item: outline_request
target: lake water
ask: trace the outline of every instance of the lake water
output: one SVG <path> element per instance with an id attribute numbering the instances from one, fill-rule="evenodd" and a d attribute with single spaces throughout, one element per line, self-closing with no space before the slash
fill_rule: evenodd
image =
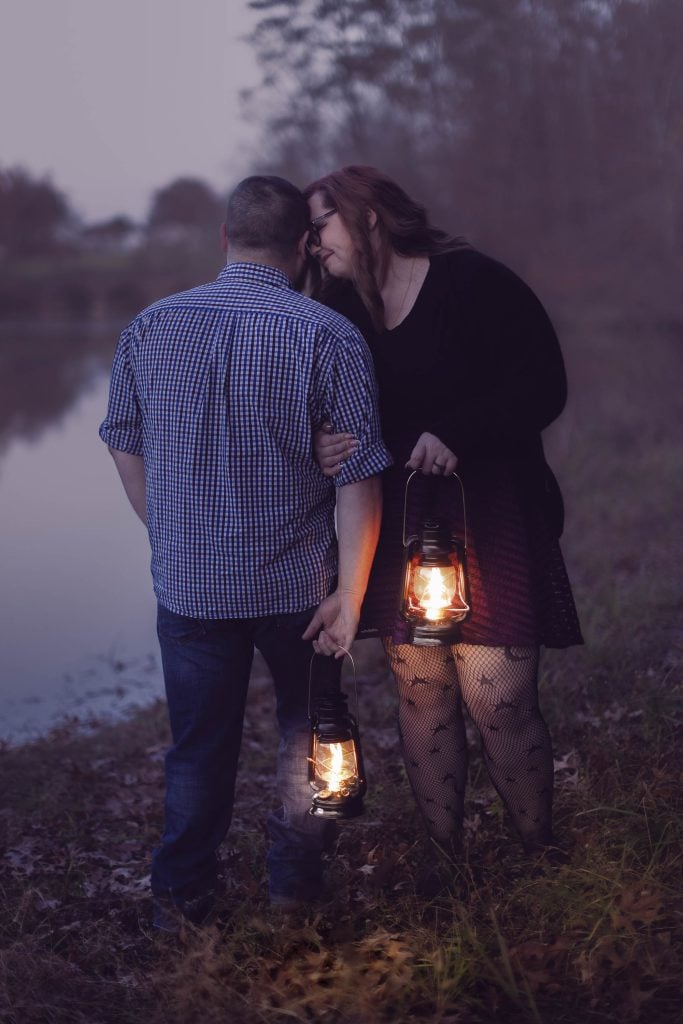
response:
<path id="1" fill-rule="evenodd" d="M 46 423 L 44 416 L 32 427 L 25 408 L 19 408 L 13 420 L 22 425 L 20 436 L 8 429 L 0 456 L 0 573 L 2 597 L 0 632 L 0 738 L 21 741 L 44 732 L 65 716 L 121 715 L 134 706 L 149 702 L 163 692 L 155 632 L 155 603 L 152 591 L 146 531 L 129 507 L 109 453 L 97 434 L 106 409 L 109 358 L 116 336 L 114 332 L 107 342 L 107 355 L 83 357 L 68 378 L 79 377 L 72 400 L 66 388 L 64 404 Z M 64 381 L 42 381 L 39 372 L 33 377 L 36 388 L 58 393 Z M 3 373 L 2 393 L 8 390 L 7 375 Z"/>

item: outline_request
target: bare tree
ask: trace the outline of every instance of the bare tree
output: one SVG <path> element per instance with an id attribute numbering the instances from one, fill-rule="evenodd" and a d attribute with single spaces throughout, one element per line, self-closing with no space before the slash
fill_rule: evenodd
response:
<path id="1" fill-rule="evenodd" d="M 478 0 L 346 0 L 252 0 L 251 6 L 263 14 L 252 40 L 264 71 L 262 87 L 248 100 L 267 113 L 267 144 L 284 172 L 302 182 L 349 161 L 376 163 L 427 202 L 435 218 L 540 275 L 553 275 L 556 287 L 620 290 L 637 265 L 636 254 L 666 254 L 667 271 L 657 276 L 659 290 L 669 289 L 681 270 L 678 240 L 681 226 L 683 89 L 682 74 L 683 5 L 677 0 Z"/>

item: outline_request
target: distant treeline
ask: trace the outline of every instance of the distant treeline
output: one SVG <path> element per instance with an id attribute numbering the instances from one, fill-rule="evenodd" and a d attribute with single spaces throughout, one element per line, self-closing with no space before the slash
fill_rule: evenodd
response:
<path id="1" fill-rule="evenodd" d="M 158 190 L 151 199 L 149 217 L 141 225 L 122 215 L 94 224 L 80 224 L 64 195 L 47 179 L 36 179 L 19 167 L 0 172 L 0 318 L 114 319 L 131 314 L 160 295 L 198 283 L 205 276 L 214 274 L 221 261 L 218 227 L 224 216 L 224 200 L 201 180 L 181 178 Z"/>

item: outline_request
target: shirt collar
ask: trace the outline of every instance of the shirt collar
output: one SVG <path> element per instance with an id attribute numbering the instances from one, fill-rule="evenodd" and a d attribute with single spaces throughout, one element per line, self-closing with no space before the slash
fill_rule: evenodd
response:
<path id="1" fill-rule="evenodd" d="M 267 265 L 249 262 L 234 262 L 226 264 L 218 276 L 218 280 L 225 281 L 237 281 L 256 284 L 264 284 L 280 288 L 292 289 L 292 283 L 284 272 L 277 268 Z"/>

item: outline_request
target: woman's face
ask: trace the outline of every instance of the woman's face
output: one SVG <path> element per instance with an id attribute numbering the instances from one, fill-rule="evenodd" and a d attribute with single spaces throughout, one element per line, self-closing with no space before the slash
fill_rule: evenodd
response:
<path id="1" fill-rule="evenodd" d="M 309 235 L 308 248 L 311 253 L 332 276 L 351 279 L 355 252 L 353 241 L 340 216 L 319 191 L 310 197 L 309 204 L 311 219 L 315 231 Z"/>

